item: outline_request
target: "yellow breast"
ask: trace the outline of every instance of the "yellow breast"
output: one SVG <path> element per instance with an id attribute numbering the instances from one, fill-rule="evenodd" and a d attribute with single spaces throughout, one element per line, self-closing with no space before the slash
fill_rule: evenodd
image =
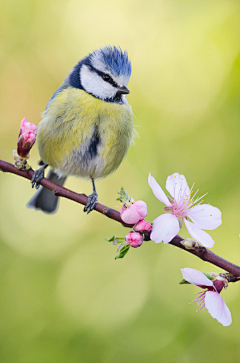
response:
<path id="1" fill-rule="evenodd" d="M 81 90 L 71 87 L 69 87 L 55 96 L 44 113 L 38 128 L 38 146 L 40 155 L 43 161 L 50 165 L 63 175 L 76 175 L 96 178 L 106 176 L 118 167 L 126 153 L 133 139 L 134 126 L 133 121 L 132 110 L 128 103 L 121 104 L 105 102 L 94 97 Z"/>

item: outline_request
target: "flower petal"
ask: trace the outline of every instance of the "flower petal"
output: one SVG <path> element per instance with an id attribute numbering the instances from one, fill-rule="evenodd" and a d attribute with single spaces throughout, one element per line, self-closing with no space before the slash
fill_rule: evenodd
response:
<path id="1" fill-rule="evenodd" d="M 23 118 L 21 122 L 20 127 L 22 131 L 22 133 L 25 132 L 25 126 L 27 123 L 27 117 Z"/>
<path id="2" fill-rule="evenodd" d="M 157 199 L 158 199 L 163 203 L 168 206 L 171 206 L 171 204 L 162 189 L 156 181 L 154 177 L 151 176 L 151 173 L 149 173 L 148 181 L 150 186 L 151 187 L 153 192 Z"/>
<path id="3" fill-rule="evenodd" d="M 175 237 L 178 233 L 180 229 L 179 223 L 177 217 L 171 214 L 163 214 L 156 218 L 153 222 L 153 227 L 152 232 L 150 237 L 155 243 L 159 243 L 163 241 L 165 244 L 171 241 L 173 237 Z"/>
<path id="4" fill-rule="evenodd" d="M 205 276 L 202 272 L 195 269 L 189 268 L 182 268 L 181 271 L 184 279 L 190 283 L 195 285 L 203 287 L 206 286 L 213 286 L 213 282 Z"/>
<path id="5" fill-rule="evenodd" d="M 137 213 L 138 213 L 141 218 L 139 219 L 142 219 L 146 217 L 147 215 L 147 205 L 144 201 L 138 200 L 139 201 L 135 201 L 132 205 L 134 205 L 136 208 Z"/>
<path id="6" fill-rule="evenodd" d="M 184 195 L 187 195 L 189 199 L 190 197 L 190 192 L 185 176 L 178 173 L 175 173 L 173 174 L 167 178 L 166 184 L 166 188 L 173 198 L 177 201 Z"/>
<path id="7" fill-rule="evenodd" d="M 189 233 L 195 241 L 202 243 L 205 246 L 210 248 L 213 247 L 215 242 L 214 241 L 210 235 L 206 232 L 202 230 L 196 225 L 192 223 L 185 219 L 184 221 Z"/>
<path id="8" fill-rule="evenodd" d="M 217 208 L 213 206 L 207 204 L 203 204 L 201 205 L 195 206 L 189 209 L 188 214 L 194 224 L 196 224 L 199 228 L 203 229 L 212 230 L 220 226 L 222 222 L 221 215 L 222 215 L 221 211 Z"/>
<path id="9" fill-rule="evenodd" d="M 139 216 L 138 212 L 133 209 L 126 209 L 121 213 L 121 217 L 123 221 L 124 222 L 130 224 L 134 224 L 138 222 L 140 220 L 140 216 Z"/>
<path id="10" fill-rule="evenodd" d="M 224 326 L 229 326 L 232 322 L 231 312 L 230 311 L 226 304 L 218 292 L 211 291 L 207 291 L 205 297 L 205 305 L 209 312 L 211 316 Z"/>

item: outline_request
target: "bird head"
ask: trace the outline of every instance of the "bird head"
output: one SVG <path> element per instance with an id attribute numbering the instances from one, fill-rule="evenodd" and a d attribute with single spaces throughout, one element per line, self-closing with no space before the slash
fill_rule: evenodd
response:
<path id="1" fill-rule="evenodd" d="M 97 50 L 90 54 L 78 63 L 70 74 L 70 85 L 84 90 L 95 97 L 108 102 L 124 103 L 124 95 L 130 93 L 126 86 L 127 86 L 131 73 L 131 64 L 128 58 L 127 52 L 122 52 L 121 48 L 107 46 Z"/>

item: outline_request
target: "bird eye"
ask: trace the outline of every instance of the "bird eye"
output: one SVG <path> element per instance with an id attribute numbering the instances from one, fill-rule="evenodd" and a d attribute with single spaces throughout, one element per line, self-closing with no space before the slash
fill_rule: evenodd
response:
<path id="1" fill-rule="evenodd" d="M 109 80 L 110 82 L 111 77 L 107 74 L 103 74 L 102 79 L 103 77 L 103 80 L 108 82 Z"/>

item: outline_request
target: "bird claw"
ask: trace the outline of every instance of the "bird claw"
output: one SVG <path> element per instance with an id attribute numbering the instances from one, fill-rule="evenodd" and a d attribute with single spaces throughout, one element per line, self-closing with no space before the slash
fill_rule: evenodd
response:
<path id="1" fill-rule="evenodd" d="M 39 189 L 40 185 L 40 181 L 44 178 L 44 173 L 46 166 L 45 164 L 44 166 L 35 171 L 31 180 L 32 188 L 34 188 Z"/>
<path id="2" fill-rule="evenodd" d="M 84 212 L 87 212 L 88 215 L 94 208 L 97 202 L 98 198 L 98 194 L 95 192 L 92 193 L 92 194 L 88 196 L 88 201 L 85 207 L 84 208 Z"/>

